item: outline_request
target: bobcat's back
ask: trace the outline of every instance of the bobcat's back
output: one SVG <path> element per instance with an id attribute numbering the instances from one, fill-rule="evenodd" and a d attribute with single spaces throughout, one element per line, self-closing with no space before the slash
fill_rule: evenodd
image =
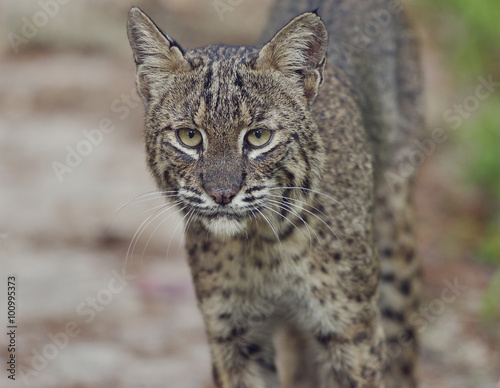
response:
<path id="1" fill-rule="evenodd" d="M 340 68 L 349 80 L 360 107 L 374 163 L 374 184 L 375 190 L 374 227 L 376 241 L 381 258 L 380 306 L 387 343 L 386 357 L 389 371 L 385 387 L 416 387 L 416 362 L 418 347 L 415 328 L 411 321 L 411 316 L 418 308 L 420 289 L 420 263 L 415 257 L 415 242 L 413 221 L 412 198 L 413 173 L 407 173 L 404 177 L 399 174 L 401 164 L 409 157 L 415 141 L 423 136 L 424 130 L 422 99 L 422 79 L 420 68 L 417 41 L 408 21 L 400 0 L 301 0 L 277 0 L 262 38 L 265 42 L 274 31 L 295 15 L 317 9 L 329 32 L 328 64 Z M 321 109 L 316 116 L 324 139 L 330 137 L 335 123 L 326 119 L 337 107 L 332 105 L 324 89 L 317 99 Z"/>

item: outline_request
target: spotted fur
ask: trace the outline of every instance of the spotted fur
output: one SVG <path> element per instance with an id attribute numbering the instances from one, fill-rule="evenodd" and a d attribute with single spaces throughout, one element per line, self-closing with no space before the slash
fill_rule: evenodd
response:
<path id="1" fill-rule="evenodd" d="M 419 93 L 405 73 L 396 72 L 396 65 L 414 65 L 413 51 L 399 54 L 398 45 L 414 45 L 400 13 L 384 44 L 397 50 L 386 58 L 379 43 L 370 49 L 375 57 L 363 65 L 356 56 L 351 68 L 334 54 L 332 62 L 326 63 L 326 51 L 332 51 L 332 39 L 340 38 L 339 29 L 351 22 L 363 23 L 363 12 L 388 3 L 384 0 L 364 2 L 333 0 L 320 3 L 328 29 L 318 15 L 299 8 L 312 6 L 314 2 L 277 2 L 269 28 L 275 29 L 294 17 L 261 48 L 217 45 L 187 51 L 163 32 L 138 8 L 131 8 L 127 29 L 137 68 L 137 87 L 146 108 L 146 150 L 148 165 L 159 187 L 179 207 L 186 220 L 186 247 L 200 310 L 204 319 L 212 356 L 214 382 L 219 388 L 309 387 L 382 387 L 384 370 L 388 369 L 387 387 L 414 387 L 414 346 L 406 347 L 402 357 L 389 361 L 385 349 L 383 322 L 390 342 L 402 327 L 415 344 L 415 334 L 408 320 L 409 309 L 394 292 L 406 298 L 416 296 L 414 249 L 408 207 L 409 183 L 401 183 L 394 194 L 379 182 L 384 170 L 396 164 L 394 155 L 400 145 L 407 143 L 419 122 L 418 106 L 411 107 Z M 285 367 L 279 380 L 272 337 L 279 327 L 286 327 L 298 350 L 295 364 Z M 199 146 L 186 146 L 179 137 L 180 129 L 200 132 L 202 140 Z M 248 134 L 255 130 L 270 131 L 270 141 L 256 148 L 248 142 Z M 403 280 L 393 264 L 404 257 Z M 379 249 L 383 249 L 382 287 L 380 283 Z M 331 15 L 338 10 L 344 11 L 342 20 Z M 417 109 L 417 113 L 405 115 L 402 109 Z M 345 13 L 349 5 L 355 9 Z"/>

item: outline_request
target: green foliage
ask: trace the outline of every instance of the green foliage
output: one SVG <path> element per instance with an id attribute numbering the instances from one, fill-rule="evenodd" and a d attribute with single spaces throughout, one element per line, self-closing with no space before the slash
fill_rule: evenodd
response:
<path id="1" fill-rule="evenodd" d="M 490 222 L 484 232 L 484 237 L 479 247 L 478 255 L 481 260 L 485 262 L 494 263 L 500 263 L 500 217 L 494 222 Z M 500 301 L 500 291 L 497 295 L 497 297 Z"/>
<path id="2" fill-rule="evenodd" d="M 458 90 L 475 91 L 478 76 L 487 77 L 491 76 L 495 82 L 500 82 L 500 2 L 496 0 L 471 1 L 467 0 L 421 0 L 422 12 L 428 19 L 427 23 L 436 35 L 438 44 L 448 62 L 448 69 L 453 72 Z M 477 244 L 476 251 L 477 257 L 484 261 L 492 263 L 500 263 L 500 89 L 485 100 L 480 102 L 479 109 L 464 121 L 460 129 L 453 138 L 456 147 L 464 151 L 463 156 L 457 163 L 464 179 L 481 197 L 487 210 L 484 219 L 483 237 Z"/>
<path id="3" fill-rule="evenodd" d="M 438 39 L 443 47 L 447 50 L 447 57 L 460 82 L 470 82 L 470 77 L 485 74 L 500 74 L 500 69 L 498 65 L 500 58 L 500 47 L 498 43 L 500 39 L 500 2 L 496 0 L 483 0 L 479 1 L 461 0 L 423 0 L 421 4 L 434 25 L 438 30 Z"/>
<path id="4" fill-rule="evenodd" d="M 464 159 L 465 163 L 463 171 L 464 176 L 469 183 L 479 187 L 484 192 L 491 203 L 492 210 L 497 212 L 500 211 L 500 172 L 500 95 L 496 94 L 491 96 L 480 104 L 480 108 L 471 119 L 465 120 L 462 129 L 458 135 L 458 140 L 466 147 L 462 147 L 469 152 L 468 157 Z"/>
<path id="5" fill-rule="evenodd" d="M 491 76 L 495 82 L 500 82 L 500 0 L 422 0 L 417 6 L 426 20 L 426 24 L 447 61 L 448 70 L 452 71 L 457 90 L 468 90 L 471 96 L 478 83 L 477 78 Z M 500 264 L 500 88 L 480 104 L 478 110 L 465 120 L 453 138 L 454 146 L 464 152 L 456 162 L 465 182 L 478 194 L 484 210 L 479 218 L 482 224 L 477 234 L 482 237 L 477 240 L 475 248 L 476 257 L 485 263 Z M 489 323 L 500 317 L 500 270 L 496 270 L 484 294 L 481 309 L 482 317 Z M 478 215 L 468 214 L 471 219 Z M 458 92 L 459 96 L 463 96 L 463 92 Z"/>
<path id="6" fill-rule="evenodd" d="M 498 270 L 491 280 L 486 291 L 484 296 L 483 301 L 481 308 L 481 314 L 483 318 L 487 321 L 493 321 L 496 317 L 500 316 L 500 305 L 499 301 L 500 289 L 500 270 Z"/>
<path id="7" fill-rule="evenodd" d="M 466 76 L 472 74 L 490 73 L 499 70 L 494 68 L 495 63 L 500 59 L 500 48 L 498 45 L 498 39 L 500 36 L 500 25 L 499 21 L 500 11 L 500 3 L 496 0 L 483 0 L 479 1 L 461 0 L 455 0 L 447 2 L 457 18 L 462 21 L 460 28 L 454 32 L 459 34 L 454 36 L 454 42 L 453 49 L 455 52 L 454 61 L 458 62 L 459 68 L 463 70 Z"/>

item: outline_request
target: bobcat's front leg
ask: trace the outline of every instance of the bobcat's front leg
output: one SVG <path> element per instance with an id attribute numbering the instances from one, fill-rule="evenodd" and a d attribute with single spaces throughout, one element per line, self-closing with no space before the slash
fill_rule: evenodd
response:
<path id="1" fill-rule="evenodd" d="M 322 367 L 320 372 L 322 381 L 321 388 L 331 388 L 336 387 L 349 388 L 353 387 L 362 388 L 384 388 L 382 377 L 382 365 L 381 361 L 384 346 L 382 330 L 377 328 L 375 333 L 368 331 L 361 330 L 352 337 L 350 333 L 346 334 L 338 333 L 327 333 L 318 335 L 316 339 L 322 347 L 321 357 L 323 358 Z"/>
<path id="2" fill-rule="evenodd" d="M 318 358 L 320 366 L 321 388 L 349 388 L 353 387 L 360 388 L 383 388 L 382 375 L 384 341 L 382 328 L 376 317 L 375 309 L 372 316 L 376 319 L 370 322 L 361 317 L 368 316 L 363 313 L 360 318 L 354 318 L 343 327 L 332 330 L 326 322 L 316 325 L 317 329 L 313 333 L 318 349 Z M 338 326 L 338 322 L 333 322 L 334 326 Z"/>
<path id="3" fill-rule="evenodd" d="M 230 308 L 221 304 L 219 309 L 214 305 L 206 304 L 201 306 L 207 328 L 212 359 L 212 364 L 214 380 L 218 388 L 276 388 L 280 387 L 274 360 L 275 356 L 270 330 L 269 317 L 251 308 L 241 308 L 237 305 L 232 304 Z"/>
<path id="4" fill-rule="evenodd" d="M 378 258 L 368 244 L 362 244 L 359 239 L 358 245 L 350 251 L 346 246 L 342 251 L 333 253 L 333 260 L 329 260 L 327 255 L 308 258 L 312 264 L 320 262 L 323 269 L 310 271 L 309 287 L 297 292 L 304 292 L 302 299 L 310 302 L 303 307 L 299 324 L 312 338 L 317 355 L 316 361 L 319 365 L 322 384 L 320 388 L 382 388 L 384 337 L 377 304 L 378 276 Z"/>
<path id="5" fill-rule="evenodd" d="M 275 354 L 272 339 L 272 332 L 275 326 L 276 312 L 276 305 L 271 297 L 259 287 L 255 287 L 255 282 L 259 283 L 260 272 L 248 264 L 254 261 L 241 253 L 245 245 L 237 240 L 229 241 L 216 240 L 202 241 L 193 236 L 206 235 L 203 230 L 195 230 L 196 224 L 192 224 L 190 231 L 187 235 L 188 240 L 187 247 L 189 255 L 189 262 L 198 301 L 198 306 L 202 314 L 211 352 L 214 380 L 218 388 L 279 388 L 279 382 L 274 358 Z"/>

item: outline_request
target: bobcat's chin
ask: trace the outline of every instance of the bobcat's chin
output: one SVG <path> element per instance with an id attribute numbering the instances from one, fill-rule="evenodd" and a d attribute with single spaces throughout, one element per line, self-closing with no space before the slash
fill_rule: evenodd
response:
<path id="1" fill-rule="evenodd" d="M 241 233 L 245 230 L 247 223 L 247 219 L 235 219 L 222 216 L 215 219 L 202 219 L 202 222 L 206 229 L 215 235 L 219 237 L 231 237 Z"/>

